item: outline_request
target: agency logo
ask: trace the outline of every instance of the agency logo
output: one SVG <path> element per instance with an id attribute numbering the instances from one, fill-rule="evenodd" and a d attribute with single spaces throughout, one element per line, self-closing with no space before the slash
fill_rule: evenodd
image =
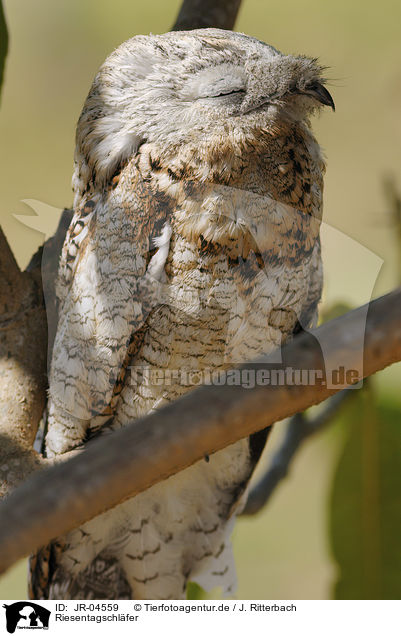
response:
<path id="1" fill-rule="evenodd" d="M 21 601 L 9 605 L 5 604 L 2 606 L 5 608 L 6 616 L 6 627 L 8 632 L 12 634 L 14 633 L 16 629 L 48 629 L 49 621 L 51 612 L 38 604 L 27 601 Z"/>

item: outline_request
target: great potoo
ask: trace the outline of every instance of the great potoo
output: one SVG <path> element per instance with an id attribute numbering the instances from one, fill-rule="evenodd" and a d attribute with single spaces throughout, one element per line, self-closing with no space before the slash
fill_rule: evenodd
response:
<path id="1" fill-rule="evenodd" d="M 323 105 L 335 107 L 315 59 L 286 55 L 256 39 L 228 31 L 207 29 L 131 38 L 112 53 L 97 73 L 77 125 L 74 178 L 75 212 L 63 249 L 58 282 L 59 318 L 51 362 L 46 453 L 52 457 L 83 445 L 96 435 L 106 434 L 176 399 L 192 387 L 194 375 L 202 381 L 239 363 L 276 349 L 293 335 L 299 324 L 309 326 L 315 318 L 322 282 L 319 230 L 321 217 L 324 162 L 310 125 L 310 116 Z M 189 579 L 208 589 L 221 585 L 225 594 L 233 593 L 235 577 L 229 541 L 233 524 L 246 496 L 246 487 L 266 437 L 264 432 L 227 447 L 54 541 L 32 559 L 32 594 L 37 598 L 89 598 L 182 599 Z"/>

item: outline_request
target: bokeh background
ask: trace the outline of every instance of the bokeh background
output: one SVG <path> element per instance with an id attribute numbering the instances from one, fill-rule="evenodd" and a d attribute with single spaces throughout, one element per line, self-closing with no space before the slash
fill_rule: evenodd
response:
<path id="1" fill-rule="evenodd" d="M 268 42 L 284 52 L 317 56 L 328 69 L 329 87 L 337 106 L 335 115 L 326 109 L 313 126 L 328 159 L 325 193 L 324 257 L 326 276 L 324 311 L 340 300 L 354 307 L 395 287 L 400 282 L 397 228 L 384 192 L 384 180 L 390 176 L 401 189 L 401 6 L 398 0 L 324 0 L 244 0 L 236 29 Z M 43 241 L 43 234 L 26 226 L 13 216 L 34 214 L 22 200 L 33 199 L 51 206 L 40 228 L 50 234 L 57 225 L 59 210 L 71 204 L 71 180 L 75 124 L 95 72 L 106 56 L 125 39 L 140 33 L 169 31 L 178 10 L 179 0 L 127 1 L 79 0 L 3 0 L 11 39 L 0 111 L 0 158 L 1 192 L 0 221 L 21 267 L 26 266 L 33 252 Z M 267 508 L 256 517 L 239 520 L 234 536 L 240 598 L 305 599 L 333 598 L 340 573 L 333 533 L 333 505 L 338 505 L 338 472 L 343 465 L 351 428 L 361 412 L 361 407 L 341 415 L 337 424 L 307 442 L 292 465 L 289 476 L 277 490 Z M 379 374 L 372 383 L 375 402 L 384 405 L 386 416 L 378 415 L 377 423 L 386 418 L 390 433 L 380 448 L 392 447 L 392 467 L 400 450 L 400 364 Z M 376 563 L 383 581 L 389 582 L 388 561 L 393 561 L 394 553 L 383 556 L 386 526 L 399 520 L 398 533 L 401 537 L 401 491 L 393 488 L 391 508 L 394 516 L 382 524 L 383 506 L 369 513 L 381 533 Z M 0 580 L 0 599 L 20 599 L 26 596 L 26 562 L 20 562 Z M 397 584 L 364 593 L 367 598 L 395 598 L 397 593 Z M 284 427 L 278 423 L 265 462 L 278 443 Z M 353 525 L 352 516 L 344 517 L 344 526 Z M 397 477 L 385 475 L 394 487 Z M 343 539 L 350 546 L 356 537 Z M 357 598 L 357 592 L 348 592 L 350 598 Z"/>

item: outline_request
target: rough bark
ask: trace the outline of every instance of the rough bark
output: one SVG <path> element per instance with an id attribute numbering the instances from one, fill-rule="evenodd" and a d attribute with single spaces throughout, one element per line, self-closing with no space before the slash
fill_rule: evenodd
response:
<path id="1" fill-rule="evenodd" d="M 40 465 L 40 459 L 31 449 L 44 408 L 47 382 L 46 373 L 46 358 L 47 324 L 40 278 L 37 270 L 30 272 L 21 272 L 0 228 L 0 417 L 0 494 L 4 494 L 9 487 L 13 487 Z"/>
<path id="2" fill-rule="evenodd" d="M 3 496 L 25 479 L 33 471 L 44 465 L 44 460 L 32 448 L 46 402 L 47 378 L 47 355 L 48 333 L 46 310 L 43 289 L 45 289 L 47 309 L 51 325 L 57 324 L 54 285 L 62 243 L 71 217 L 71 211 L 65 209 L 55 236 L 48 240 L 32 258 L 27 271 L 21 272 L 3 233 L 0 227 L 0 496 Z M 46 253 L 45 266 L 41 268 L 43 251 Z M 51 332 L 50 339 L 55 335 Z"/>

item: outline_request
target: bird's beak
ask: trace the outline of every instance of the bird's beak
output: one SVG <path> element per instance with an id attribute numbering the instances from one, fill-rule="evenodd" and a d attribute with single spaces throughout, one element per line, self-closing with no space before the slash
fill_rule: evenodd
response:
<path id="1" fill-rule="evenodd" d="M 310 86 L 302 93 L 312 97 L 321 103 L 321 104 L 326 105 L 331 107 L 334 112 L 335 110 L 335 106 L 333 98 L 329 92 L 321 82 L 315 82 Z"/>

